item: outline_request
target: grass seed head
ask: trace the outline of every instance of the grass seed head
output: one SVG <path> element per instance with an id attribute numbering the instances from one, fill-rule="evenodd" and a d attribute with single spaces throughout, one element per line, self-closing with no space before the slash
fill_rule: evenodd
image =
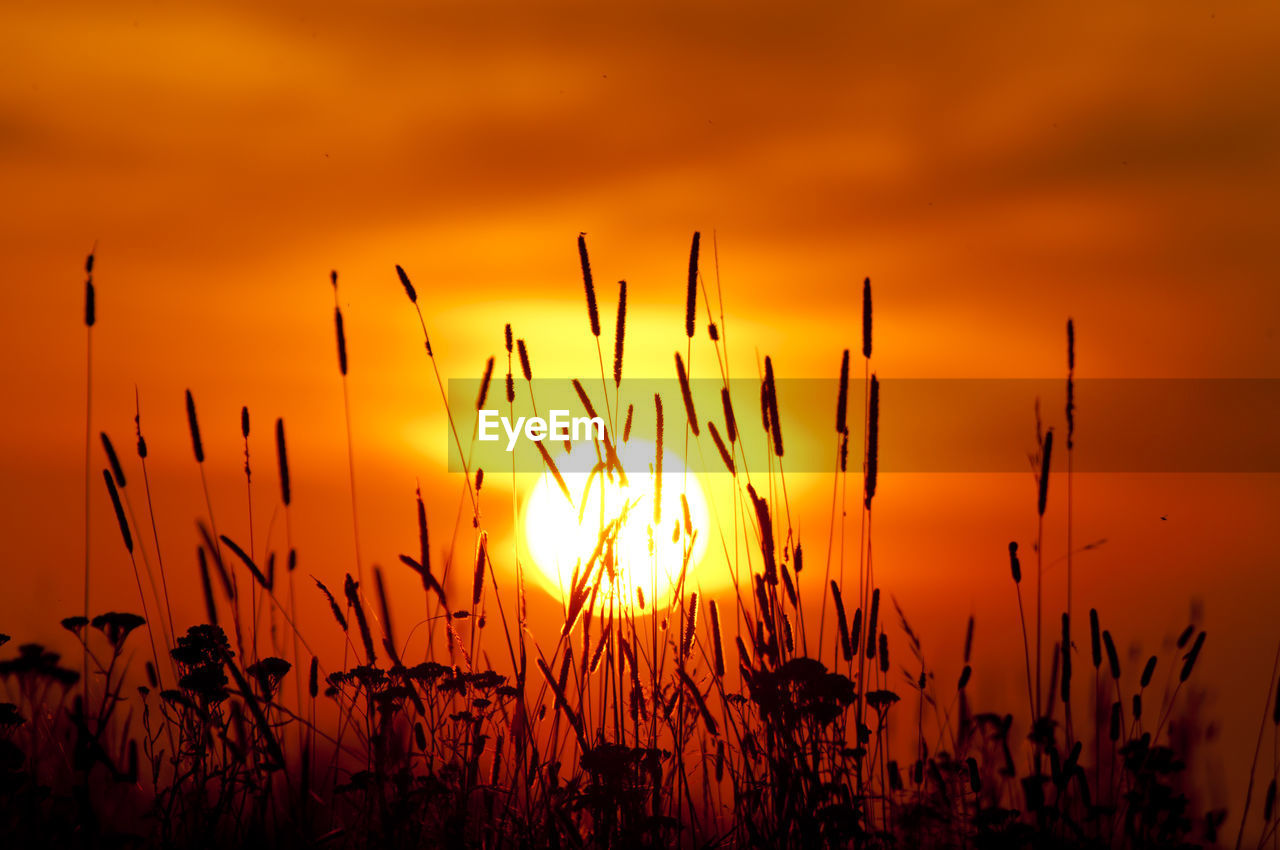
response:
<path id="1" fill-rule="evenodd" d="M 100 432 L 100 438 L 113 476 L 116 484 L 120 488 L 126 487 L 126 480 L 123 470 L 116 452 L 108 436 L 105 432 Z"/>
<path id="2" fill-rule="evenodd" d="M 872 299 L 870 279 L 868 277 L 864 279 L 863 288 L 862 333 L 863 343 L 862 350 L 864 358 L 870 359 L 872 351 Z"/>
<path id="3" fill-rule="evenodd" d="M 865 490 L 865 506 L 869 511 L 876 491 L 878 468 L 879 425 L 880 397 L 880 385 L 877 377 L 873 374 L 871 379 L 866 459 Z"/>
<path id="4" fill-rule="evenodd" d="M 275 429 L 278 467 L 278 473 L 280 481 L 282 502 L 287 508 L 291 502 L 291 485 L 284 425 L 282 418 L 278 418 Z"/>
<path id="5" fill-rule="evenodd" d="M 398 263 L 395 267 L 398 277 L 411 303 L 417 304 L 417 294 L 408 276 L 401 266 Z"/>
<path id="6" fill-rule="evenodd" d="M 626 320 L 627 298 L 627 285 L 625 280 L 620 280 L 619 285 L 619 297 L 616 320 L 614 361 L 613 374 L 616 386 L 620 386 L 622 371 Z"/>
<path id="7" fill-rule="evenodd" d="M 843 353 L 840 373 L 836 414 L 836 432 L 840 435 L 848 435 L 847 421 L 848 388 L 849 376 L 849 350 L 845 349 Z"/>
<path id="8" fill-rule="evenodd" d="M 701 436 L 688 377 L 681 355 L 676 351 L 675 358 L 678 378 L 688 423 L 695 437 Z"/>
<path id="9" fill-rule="evenodd" d="M 591 331 L 597 339 L 600 335 L 600 325 L 595 292 L 585 239 L 585 234 L 579 233 L 577 242 Z"/>
<path id="10" fill-rule="evenodd" d="M 517 346 L 518 354 L 524 379 L 529 383 L 532 379 L 531 367 L 527 351 L 526 343 L 524 339 L 517 339 Z"/>
<path id="11" fill-rule="evenodd" d="M 700 232 L 695 232 L 692 238 L 688 274 L 686 301 L 685 325 L 686 335 L 689 339 L 694 336 L 696 315 L 696 300 L 700 242 Z"/>
<path id="12" fill-rule="evenodd" d="M 109 470 L 103 468 L 103 474 L 121 533 L 128 551 L 132 554 L 134 548 L 132 536 L 119 496 L 116 485 Z"/>
<path id="13" fill-rule="evenodd" d="M 191 391 L 186 389 L 186 406 L 188 422 L 195 457 L 198 463 L 203 463 L 205 457 L 194 400 Z"/>
<path id="14" fill-rule="evenodd" d="M 491 355 L 487 360 L 482 376 L 481 382 L 477 398 L 476 407 L 477 411 L 481 410 L 484 406 L 489 391 L 495 359 Z"/>

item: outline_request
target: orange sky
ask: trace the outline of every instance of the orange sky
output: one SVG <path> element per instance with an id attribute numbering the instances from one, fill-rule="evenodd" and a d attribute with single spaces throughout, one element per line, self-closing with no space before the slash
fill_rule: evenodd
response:
<path id="1" fill-rule="evenodd" d="M 1076 317 L 1081 377 L 1279 377 L 1280 258 L 1271 232 L 1280 167 L 1280 11 L 1271 3 L 1079 4 L 1053 11 L 1014 4 L 569 4 L 371 3 L 221 4 L 85 3 L 77 8 L 16 0 L 0 7 L 0 387 L 4 392 L 0 564 L 14 580 L 0 604 L 2 629 L 52 640 L 56 618 L 79 610 L 84 363 L 80 263 L 98 245 L 94 421 L 129 452 L 135 382 L 141 391 L 168 558 L 189 568 L 201 498 L 184 424 L 182 389 L 196 391 L 224 523 L 244 522 L 237 417 L 241 403 L 254 411 L 259 527 L 268 524 L 275 485 L 268 428 L 278 414 L 290 422 L 303 563 L 350 543 L 341 394 L 334 362 L 328 269 L 338 268 L 352 354 L 351 389 L 366 560 L 389 564 L 414 546 L 414 482 L 440 474 L 445 446 L 441 407 L 392 263 L 403 263 L 417 284 L 446 377 L 475 377 L 510 320 L 529 342 L 539 376 L 593 375 L 573 237 L 587 231 L 605 315 L 611 317 L 618 277 L 630 281 L 629 374 L 669 377 L 672 348 L 682 343 L 683 278 L 691 231 L 702 229 L 707 280 L 715 231 L 737 375 L 754 374 L 756 355 L 771 354 L 782 377 L 833 377 L 842 347 L 857 347 L 860 278 L 876 282 L 876 369 L 891 377 L 1049 377 L 1062 373 L 1064 317 Z M 1081 592 L 1151 645 L 1183 624 L 1191 596 L 1204 598 L 1210 635 L 1205 667 L 1221 708 L 1240 695 L 1252 707 L 1269 665 L 1277 549 L 1269 530 L 1280 496 L 1275 476 L 1111 476 L 1078 482 L 1076 539 L 1110 541 L 1081 562 Z M 970 609 L 994 653 L 1013 622 L 1002 547 L 1035 531 L 1030 476 L 895 476 L 881 486 L 878 561 L 945 670 Z M 104 571 L 128 569 L 99 498 L 93 543 Z M 796 480 L 796 497 L 811 510 L 813 539 L 825 535 L 827 482 Z M 1252 748 L 1252 709 L 1223 726 L 1228 761 Z M 433 517 L 448 526 L 456 494 L 432 493 Z M 130 584 L 107 585 L 103 600 L 128 606 Z"/>

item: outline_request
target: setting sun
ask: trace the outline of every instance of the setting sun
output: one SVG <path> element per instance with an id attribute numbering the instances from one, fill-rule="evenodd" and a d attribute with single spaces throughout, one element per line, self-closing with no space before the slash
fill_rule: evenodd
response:
<path id="1" fill-rule="evenodd" d="M 704 553 L 710 528 L 709 512 L 698 474 L 687 470 L 678 455 L 665 449 L 662 456 L 660 528 L 654 529 L 655 476 L 653 470 L 655 447 L 652 442 L 634 441 L 620 447 L 618 453 L 627 480 L 605 475 L 600 469 L 586 468 L 583 459 L 596 460 L 590 448 L 584 446 L 555 460 L 574 502 L 570 503 L 550 474 L 543 475 L 529 493 L 524 509 L 523 532 L 526 545 L 544 583 L 550 591 L 566 598 L 582 565 L 595 566 L 596 559 L 605 559 L 603 566 L 617 581 L 603 583 L 600 592 L 604 599 L 613 593 L 630 605 L 637 601 L 637 588 L 643 594 L 646 608 L 667 603 L 679 580 L 682 565 L 688 556 L 687 582 L 691 583 Z M 686 528 L 685 501 L 688 507 Z"/>

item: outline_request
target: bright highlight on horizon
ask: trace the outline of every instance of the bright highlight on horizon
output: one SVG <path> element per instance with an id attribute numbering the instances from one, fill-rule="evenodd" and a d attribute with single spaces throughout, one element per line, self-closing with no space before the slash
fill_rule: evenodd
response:
<path id="1" fill-rule="evenodd" d="M 598 544 L 601 527 L 622 516 L 615 556 L 617 582 L 614 588 L 601 587 L 597 605 L 616 592 L 624 605 L 637 605 L 636 587 L 643 591 L 646 612 L 667 604 L 677 583 L 686 550 L 691 547 L 686 587 L 696 587 L 695 575 L 711 532 L 708 506 L 699 475 L 686 469 L 682 460 L 669 450 L 663 452 L 661 528 L 653 529 L 655 444 L 636 439 L 618 448 L 619 459 L 627 475 L 627 487 L 586 470 L 597 460 L 591 445 L 576 446 L 572 454 L 562 453 L 554 459 L 575 502 L 571 505 L 549 472 L 542 475 L 531 490 L 524 505 L 522 529 L 527 549 L 546 588 L 567 600 L 577 564 L 586 564 Z M 693 535 L 686 535 L 681 494 L 687 498 Z"/>

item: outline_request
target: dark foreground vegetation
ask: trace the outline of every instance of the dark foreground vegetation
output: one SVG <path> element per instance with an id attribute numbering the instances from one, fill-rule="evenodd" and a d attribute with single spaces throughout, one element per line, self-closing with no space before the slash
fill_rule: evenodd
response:
<path id="1" fill-rule="evenodd" d="M 421 581 L 424 640 L 413 645 L 393 626 L 382 570 L 351 561 L 318 568 L 346 578 L 331 588 L 299 569 L 291 541 L 278 548 L 220 535 L 210 502 L 194 563 L 159 549 L 141 424 L 129 473 L 106 434 L 99 436 L 106 468 L 91 470 L 95 508 L 114 514 L 135 573 L 141 613 L 89 613 L 89 558 L 85 558 L 86 610 L 61 622 L 83 651 L 65 658 L 35 643 L 0 649 L 0 845 L 11 847 L 773 847 L 1174 847 L 1211 843 L 1275 846 L 1275 764 L 1255 763 L 1245 812 L 1205 811 L 1184 765 L 1203 733 L 1188 694 L 1207 635 L 1196 622 L 1141 666 L 1121 665 L 1110 626 L 1081 600 L 1044 598 L 1039 540 L 1008 545 L 1006 594 L 1020 614 L 1021 632 L 1006 637 L 1026 664 L 985 666 L 972 656 L 973 619 L 945 651 L 964 663 L 959 680 L 939 681 L 908 618 L 876 580 L 871 546 L 879 445 L 879 389 L 872 366 L 870 284 L 863 287 L 862 355 L 867 376 L 860 425 L 849 419 L 850 357 L 846 350 L 835 407 L 832 534 L 847 546 L 803 548 L 787 519 L 781 426 L 771 360 L 763 361 L 759 412 L 734 411 L 728 395 L 714 417 L 697 420 L 685 373 L 701 303 L 717 363 L 727 362 L 724 314 L 712 316 L 694 239 L 689 271 L 685 357 L 676 356 L 682 399 L 620 400 L 626 287 L 618 308 L 613 381 L 601 371 L 599 404 L 631 417 L 655 416 L 659 447 L 667 430 L 712 446 L 737 481 L 734 528 L 715 532 L 738 541 L 733 598 L 708 602 L 681 570 L 666 600 L 643 599 L 615 545 L 625 515 L 602 519 L 596 550 L 574 575 L 556 642 L 537 646 L 526 624 L 525 566 L 491 554 L 477 505 L 484 475 L 477 469 L 455 479 L 477 522 L 447 542 L 453 571 L 435 569 L 423 499 L 416 501 L 420 549 L 399 559 Z M 1044 529 L 1053 452 L 1073 452 L 1074 332 L 1068 324 L 1066 429 L 1036 434 L 1037 515 Z M 325 605 L 344 640 L 341 656 L 318 658 L 294 621 L 301 605 Z M 169 604 L 169 584 L 199 581 L 206 604 L 206 623 L 179 628 Z M 507 402 L 530 384 L 529 351 L 507 326 Z M 770 432 L 771 457 L 749 476 L 738 428 L 749 420 Z M 700 528 L 657 511 L 638 520 L 684 541 L 685 568 Z M 968 694 L 983 672 L 1010 684 L 1007 707 L 975 705 Z M 284 422 L 275 422 L 278 500 L 287 522 L 291 493 Z M 599 444 L 601 481 L 649 473 L 621 468 L 612 441 L 628 439 L 621 426 Z M 585 243 L 578 240 L 591 330 L 599 343 L 600 321 Z M 421 323 L 429 367 L 440 376 L 414 286 L 398 266 L 399 279 Z M 203 479 L 205 461 L 195 401 L 187 395 L 194 456 Z M 349 364 L 341 313 L 334 304 L 340 372 L 344 382 Z M 1274 740 L 1280 705 L 1274 693 L 1258 741 Z M 90 257 L 86 320 L 90 335 L 96 320 Z M 250 420 L 242 414 L 248 472 Z"/>

